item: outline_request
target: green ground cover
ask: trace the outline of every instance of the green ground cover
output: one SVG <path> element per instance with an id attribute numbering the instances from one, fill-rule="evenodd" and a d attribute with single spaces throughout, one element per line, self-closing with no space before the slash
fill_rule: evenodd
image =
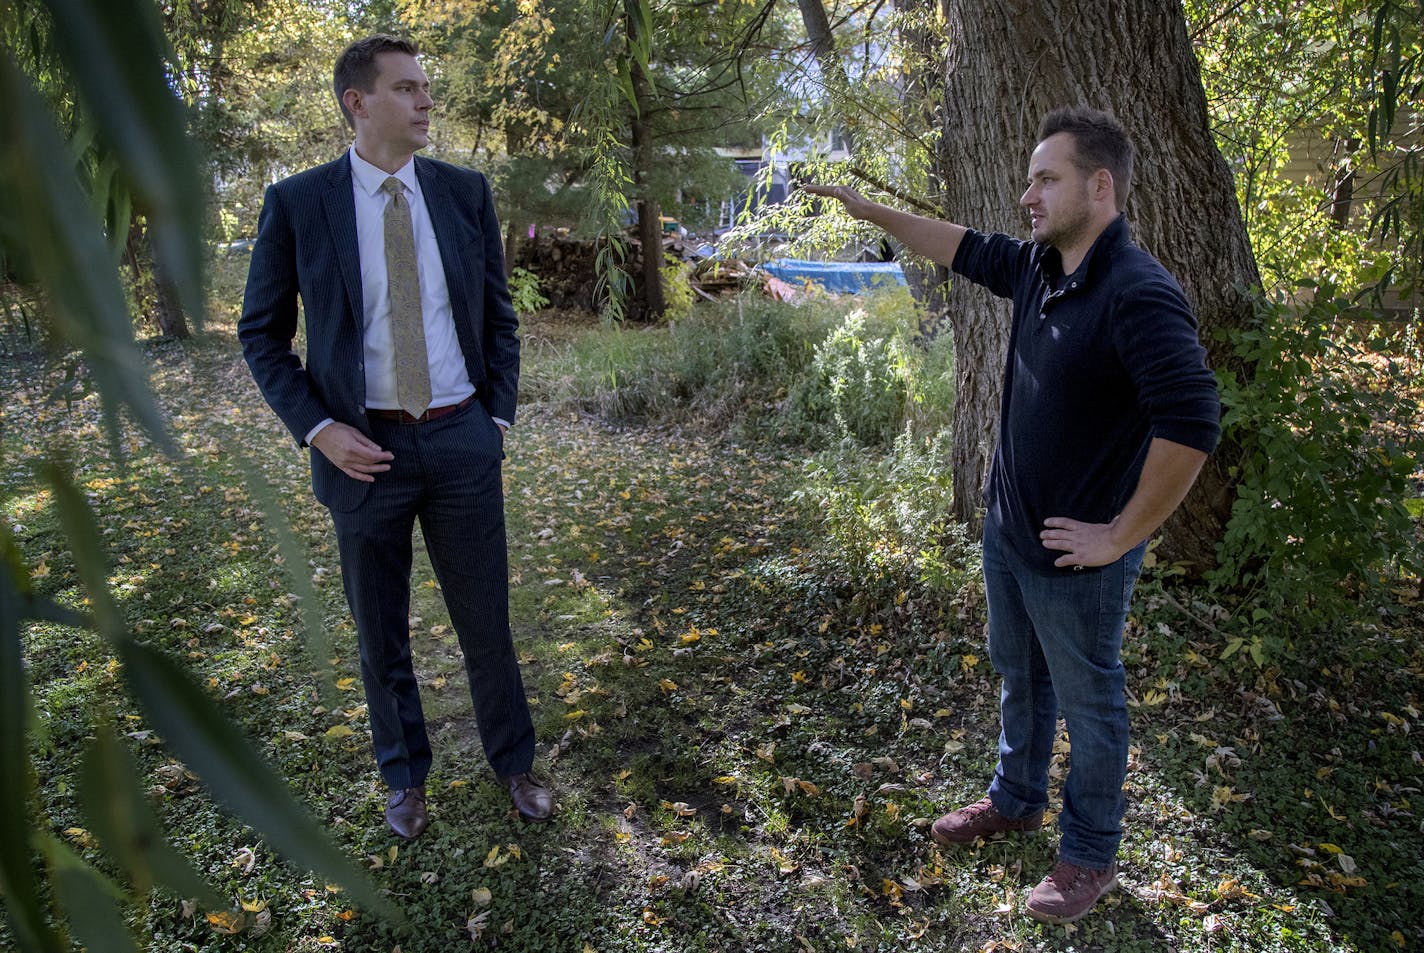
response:
<path id="1" fill-rule="evenodd" d="M 1125 641 L 1134 734 L 1121 888 L 1081 924 L 1050 929 L 1022 917 L 1022 899 L 1053 862 L 1055 832 L 949 852 L 926 836 L 936 814 L 979 796 L 993 768 L 998 685 L 988 662 L 971 546 L 952 550 L 964 562 L 937 587 L 845 552 L 828 535 L 809 452 L 772 425 L 734 423 L 796 404 L 795 392 L 759 394 L 724 367 L 699 371 L 730 399 L 684 417 L 636 415 L 696 394 L 629 388 L 618 376 L 683 331 L 608 331 L 534 319 L 526 328 L 527 399 L 508 444 L 507 487 L 514 622 L 541 743 L 538 767 L 559 793 L 560 813 L 547 827 L 520 823 L 482 761 L 455 643 L 429 565 L 418 559 L 413 613 L 417 663 L 436 750 L 429 833 L 407 846 L 386 833 L 330 525 L 309 493 L 305 460 L 260 401 L 221 318 L 197 345 L 149 344 L 157 388 L 187 460 L 176 464 L 133 442 L 125 468 L 111 462 L 90 400 L 67 407 L 48 398 L 65 369 L 21 348 L 0 359 L 5 408 L 0 504 L 45 593 L 77 605 L 82 591 L 48 499 L 27 466 L 43 448 L 66 445 L 108 547 L 112 587 L 134 631 L 188 664 L 331 834 L 407 914 L 398 925 L 356 910 L 342 890 L 297 869 L 218 807 L 141 719 L 101 638 L 67 627 L 32 625 L 24 646 L 35 702 L 37 794 L 50 830 L 104 865 L 76 803 L 77 756 L 100 710 L 113 713 L 172 839 L 231 903 L 215 911 L 158 890 L 132 907 L 134 929 L 151 950 L 543 951 L 828 950 L 1376 950 L 1424 948 L 1421 721 L 1424 663 L 1415 593 L 1268 669 L 1238 654 L 1224 662 L 1212 606 L 1148 573 Z M 289 571 L 312 580 L 337 673 L 334 694 L 312 676 Z M 243 473 L 256 469 L 306 547 L 306 565 L 285 564 Z M 1060 778 L 1069 754 L 1064 741 L 1053 771 Z"/>

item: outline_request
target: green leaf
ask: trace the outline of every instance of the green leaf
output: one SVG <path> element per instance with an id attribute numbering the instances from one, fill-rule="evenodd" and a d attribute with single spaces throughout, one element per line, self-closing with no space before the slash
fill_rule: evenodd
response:
<path id="1" fill-rule="evenodd" d="M 28 578 L 17 580 L 13 563 L 8 558 L 0 562 L 0 804 L 5 806 L 0 812 L 0 894 L 8 913 L 7 922 L 21 950 L 59 953 L 64 946 L 49 922 L 39 892 L 36 866 L 30 849 L 31 809 L 30 781 L 31 773 L 26 750 L 26 730 L 30 696 L 24 672 L 21 641 L 22 582 L 27 588 Z M 0 521 L 0 541 L 8 551 L 10 539 L 7 527 Z"/>
<path id="2" fill-rule="evenodd" d="M 308 658 L 318 679 L 324 704 L 332 708 L 336 703 L 335 678 L 329 660 L 333 654 L 330 641 L 327 637 L 321 610 L 321 602 L 308 574 L 298 570 L 306 564 L 306 556 L 292 531 L 276 495 L 263 477 L 254 460 L 239 454 L 236 459 L 251 497 L 257 503 L 276 538 L 278 551 L 287 570 L 286 575 L 298 600 L 298 615 L 304 631 L 304 643 Z M 235 446 L 240 435 L 233 434 Z"/>
<path id="3" fill-rule="evenodd" d="M 620 56 L 617 64 L 618 68 L 617 81 L 627 103 L 631 109 L 636 119 L 639 114 L 638 100 L 633 86 L 631 70 L 631 60 L 625 56 Z"/>
<path id="4" fill-rule="evenodd" d="M 1266 659 L 1264 647 L 1260 639 L 1258 638 L 1252 640 L 1250 648 L 1250 655 L 1252 659 L 1259 668 L 1264 668 L 1266 663 Z"/>
<path id="5" fill-rule="evenodd" d="M 79 575 L 89 599 L 98 630 L 115 645 L 130 640 L 124 620 L 108 589 L 109 566 L 105 557 L 106 548 L 87 501 L 70 480 L 59 464 L 47 462 L 39 467 L 40 473 L 52 490 L 57 511 Z"/>
<path id="6" fill-rule="evenodd" d="M 212 700 L 178 664 L 150 647 L 131 641 L 120 647 L 120 656 L 132 691 L 142 704 L 150 721 L 184 762 L 203 778 L 215 797 L 237 813 L 291 861 L 343 884 L 356 901 L 383 915 L 399 919 L 400 913 L 381 895 L 343 853 L 332 844 L 296 800 L 285 782 L 271 769 L 242 734 L 225 719 Z"/>
<path id="7" fill-rule="evenodd" d="M 44 0 L 57 24 L 56 42 L 88 108 L 88 119 L 97 124 L 122 161 L 155 224 L 155 251 L 178 288 L 184 308 L 200 322 L 204 312 L 201 239 L 205 200 L 196 150 L 186 135 L 187 112 L 168 83 L 163 65 L 172 58 L 164 36 L 157 3 L 146 0 Z"/>
<path id="8" fill-rule="evenodd" d="M 55 874 L 54 881 L 63 907 L 75 938 L 91 953 L 135 953 L 136 949 L 121 907 L 125 897 L 118 887 L 72 852 L 67 846 L 51 835 L 45 834 L 45 847 Z"/>
<path id="9" fill-rule="evenodd" d="M 115 737 L 111 723 L 106 716 L 98 726 L 86 753 L 80 772 L 80 793 L 89 827 L 110 857 L 128 875 L 138 893 L 147 893 L 155 883 L 160 883 L 184 897 L 198 897 L 209 909 L 223 905 L 217 894 L 186 858 L 168 843 L 151 808 L 143 795 L 129 754 Z"/>
<path id="10" fill-rule="evenodd" d="M 68 162 L 61 160 L 69 154 L 45 103 L 8 57 L 0 60 L 0 143 L 0 181 L 5 181 L 4 196 L 13 206 L 0 209 L 0 234 L 7 245 L 22 246 L 35 277 L 47 293 L 55 328 L 63 340 L 79 347 L 103 397 L 106 424 L 115 454 L 119 453 L 118 410 L 125 406 L 165 451 L 177 454 L 147 383 L 146 368 L 133 339 L 132 326 L 117 270 L 96 217 Z"/>
<path id="11" fill-rule="evenodd" d="M 34 592 L 27 565 L 15 541 L 8 521 L 0 513 L 0 581 L 5 589 L 4 613 L 11 613 L 20 622 L 27 620 L 47 621 L 77 627 L 88 626 L 87 616 L 68 607 L 57 605 L 53 601 Z M 11 616 L 0 614 L 0 621 Z"/>

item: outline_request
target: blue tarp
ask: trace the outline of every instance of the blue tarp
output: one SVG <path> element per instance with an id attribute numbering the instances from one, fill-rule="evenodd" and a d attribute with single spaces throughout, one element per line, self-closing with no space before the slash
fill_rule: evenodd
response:
<path id="1" fill-rule="evenodd" d="M 900 265 L 894 262 L 874 263 L 822 262 L 791 259 L 778 259 L 762 265 L 764 270 L 785 282 L 797 286 L 812 280 L 830 292 L 855 294 L 878 287 L 907 284 Z"/>

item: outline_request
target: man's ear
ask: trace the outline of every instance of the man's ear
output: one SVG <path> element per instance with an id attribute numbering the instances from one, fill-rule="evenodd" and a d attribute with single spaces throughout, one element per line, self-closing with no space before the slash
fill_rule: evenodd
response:
<path id="1" fill-rule="evenodd" d="M 343 92 L 342 100 L 348 112 L 353 116 L 360 116 L 365 119 L 365 112 L 363 104 L 361 91 L 353 87 L 349 87 Z"/>
<path id="2" fill-rule="evenodd" d="M 1097 170 L 1094 174 L 1094 197 L 1106 201 L 1115 202 L 1115 183 L 1111 172 L 1105 168 Z"/>

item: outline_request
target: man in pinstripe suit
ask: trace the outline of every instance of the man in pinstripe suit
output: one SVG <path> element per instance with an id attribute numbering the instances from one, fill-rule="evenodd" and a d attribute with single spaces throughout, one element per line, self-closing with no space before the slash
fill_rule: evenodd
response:
<path id="1" fill-rule="evenodd" d="M 413 527 L 417 519 L 460 642 L 485 754 L 521 817 L 542 822 L 552 815 L 552 794 L 530 776 L 535 736 L 510 632 L 501 467 L 504 433 L 515 415 L 519 362 L 517 326 L 504 275 L 503 251 L 489 184 L 480 173 L 414 155 L 429 142 L 430 85 L 411 42 L 379 34 L 351 44 L 335 65 L 335 95 L 356 136 L 352 148 L 338 159 L 272 185 L 265 196 L 238 331 L 246 359 L 265 398 L 300 444 L 311 447 L 314 494 L 330 510 L 338 539 L 345 590 L 356 624 L 375 758 L 390 791 L 384 816 L 392 830 L 406 840 L 419 836 L 427 824 L 425 782 L 433 759 L 413 669 L 408 621 Z M 305 313 L 306 365 L 293 350 L 299 297 Z"/>

